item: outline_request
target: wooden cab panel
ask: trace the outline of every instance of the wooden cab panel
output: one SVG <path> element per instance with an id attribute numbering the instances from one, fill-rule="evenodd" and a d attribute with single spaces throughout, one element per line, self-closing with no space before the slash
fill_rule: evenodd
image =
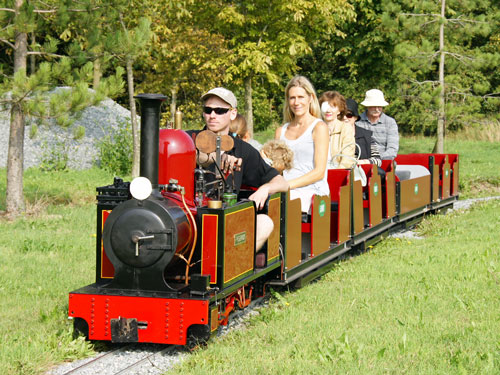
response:
<path id="1" fill-rule="evenodd" d="M 457 154 L 448 154 L 448 158 L 450 165 L 451 172 L 450 191 L 450 196 L 454 196 L 458 195 L 459 191 L 459 185 L 458 187 L 459 177 L 459 155 Z"/>
<path id="2" fill-rule="evenodd" d="M 279 255 L 280 236 L 281 218 L 281 193 L 275 193 L 269 198 L 268 209 L 267 215 L 270 217 L 274 224 L 274 228 L 270 236 L 267 241 L 267 263 L 268 265 L 278 259 Z"/>
<path id="3" fill-rule="evenodd" d="M 368 216 L 367 218 L 368 226 L 371 227 L 381 223 L 382 219 L 382 189 L 381 178 L 378 173 L 378 169 L 376 165 L 370 165 L 362 165 L 363 170 L 364 170 L 367 177 L 367 186 L 363 187 L 364 194 L 366 198 L 365 201 L 368 211 Z"/>
<path id="4" fill-rule="evenodd" d="M 362 232 L 364 228 L 364 223 L 363 200 L 363 189 L 361 181 L 352 181 L 352 193 L 351 197 L 352 207 L 352 222 L 351 235 L 356 235 Z"/>
<path id="5" fill-rule="evenodd" d="M 450 197 L 450 193 L 451 181 L 452 176 L 451 169 L 448 157 L 448 155 L 444 154 L 434 154 L 433 156 L 435 160 L 435 164 L 439 167 L 439 193 L 440 199 L 446 199 Z"/>
<path id="6" fill-rule="evenodd" d="M 382 180 L 383 195 L 383 199 L 382 212 L 383 218 L 390 218 L 396 216 L 396 182 L 394 162 L 391 160 L 383 160 L 381 168 L 385 171 L 385 176 Z"/>
<path id="7" fill-rule="evenodd" d="M 255 232 L 256 224 L 254 202 L 247 202 L 253 205 L 243 206 L 233 210 L 229 209 L 225 214 L 225 231 L 223 252 L 224 256 L 223 277 L 224 284 L 228 283 L 240 277 L 252 272 L 254 267 L 255 247 Z"/>
<path id="8" fill-rule="evenodd" d="M 400 214 L 404 214 L 413 210 L 424 207 L 431 202 L 430 188 L 431 184 L 431 176 L 428 175 L 420 177 L 401 181 L 398 183 L 400 187 L 399 202 Z"/>
<path id="9" fill-rule="evenodd" d="M 351 232 L 351 184 L 352 178 L 351 171 L 346 169 L 330 169 L 328 172 L 328 182 L 330 190 L 331 206 L 330 235 L 330 243 L 341 243 L 347 241 Z"/>
<path id="10" fill-rule="evenodd" d="M 290 192 L 287 193 L 286 216 L 287 220 L 286 227 L 285 242 L 286 244 L 284 252 L 285 260 L 285 266 L 288 270 L 301 263 L 301 246 L 302 242 L 301 223 L 301 203 L 300 199 L 296 199 L 290 200 Z"/>
<path id="11" fill-rule="evenodd" d="M 312 200 L 311 215 L 311 255 L 316 256 L 330 249 L 330 236 L 331 204 L 330 196 L 321 196 L 315 195 Z"/>
<path id="12" fill-rule="evenodd" d="M 216 285 L 223 290 L 226 284 L 231 284 L 253 272 L 255 255 L 255 232 L 256 224 L 255 207 L 253 202 L 242 202 L 228 208 L 214 208 L 202 207 L 198 209 L 198 216 L 200 224 L 200 237 L 198 242 L 200 247 L 201 261 L 201 274 L 210 276 L 210 285 Z"/>
<path id="13" fill-rule="evenodd" d="M 419 165 L 425 167 L 430 173 L 431 177 L 430 181 L 431 185 L 431 202 L 438 202 L 440 199 L 440 190 L 439 165 L 435 163 L 435 159 L 433 154 L 424 154 L 426 153 L 419 154 L 413 153 L 415 154 L 398 155 L 395 160 L 398 166 L 405 165 Z"/>

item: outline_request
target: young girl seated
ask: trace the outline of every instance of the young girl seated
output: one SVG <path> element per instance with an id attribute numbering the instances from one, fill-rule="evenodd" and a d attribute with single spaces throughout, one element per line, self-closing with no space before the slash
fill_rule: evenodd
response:
<path id="1" fill-rule="evenodd" d="M 262 146 L 257 140 L 253 139 L 248 131 L 247 123 L 245 118 L 241 114 L 237 114 L 236 119 L 232 120 L 230 125 L 229 132 L 232 133 L 233 137 L 236 137 L 250 144 L 259 151 Z"/>
<path id="2" fill-rule="evenodd" d="M 260 151 L 261 155 L 266 162 L 271 166 L 275 168 L 280 174 L 283 174 L 283 171 L 291 169 L 293 165 L 293 159 L 294 157 L 293 152 L 283 141 L 272 139 L 274 140 L 267 141 L 262 147 Z"/>

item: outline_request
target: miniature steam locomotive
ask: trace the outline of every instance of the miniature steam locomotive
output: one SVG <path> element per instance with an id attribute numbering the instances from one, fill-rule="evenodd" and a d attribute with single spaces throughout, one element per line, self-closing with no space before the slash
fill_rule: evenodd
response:
<path id="1" fill-rule="evenodd" d="M 383 161 L 381 173 L 374 165 L 362 166 L 367 177 L 366 186 L 355 180 L 351 169 L 328 170 L 330 195 L 313 197 L 310 217 L 303 223 L 300 200 L 290 200 L 289 193 L 277 193 L 270 196 L 265 211 L 274 222 L 274 229 L 265 246 L 258 252 L 255 247 L 256 210 L 253 202 L 245 199 L 221 201 L 207 196 L 208 185 L 204 179 L 204 171 L 196 168 L 196 148 L 193 139 L 184 131 L 177 129 L 159 129 L 160 106 L 165 97 L 157 94 L 143 94 L 138 96 L 141 106 L 141 177 L 129 183 L 116 178 L 112 185 L 97 188 L 96 282 L 69 293 L 69 317 L 74 319 L 75 329 L 84 333 L 91 340 L 189 345 L 206 340 L 221 326 L 227 325 L 231 312 L 247 307 L 253 299 L 265 295 L 269 288 L 298 287 L 327 271 L 339 256 L 353 249 L 364 249 L 392 231 L 412 225 L 428 213 L 449 209 L 458 198 L 458 154 L 411 154 L 398 156 L 395 161 Z M 395 163 L 419 167 L 427 172 L 401 181 L 395 173 Z M 217 186 L 223 187 L 223 175 Z"/>

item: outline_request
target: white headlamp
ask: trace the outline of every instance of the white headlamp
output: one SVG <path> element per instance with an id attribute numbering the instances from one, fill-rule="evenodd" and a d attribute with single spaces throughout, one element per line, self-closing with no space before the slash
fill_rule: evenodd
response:
<path id="1" fill-rule="evenodd" d="M 144 200 L 149 197 L 152 191 L 152 185 L 150 181 L 145 177 L 137 177 L 131 182 L 130 186 L 130 190 L 131 194 L 135 199 L 140 200 Z"/>

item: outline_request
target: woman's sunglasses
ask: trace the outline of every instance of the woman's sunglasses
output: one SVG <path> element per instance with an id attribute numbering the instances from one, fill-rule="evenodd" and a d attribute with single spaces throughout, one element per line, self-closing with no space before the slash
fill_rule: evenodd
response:
<path id="1" fill-rule="evenodd" d="M 344 115 L 348 118 L 351 118 L 355 116 L 351 113 L 346 113 L 346 115 Z"/>
<path id="2" fill-rule="evenodd" d="M 213 112 L 212 111 L 216 113 L 218 115 L 222 115 L 227 113 L 231 108 L 216 107 L 212 107 L 204 106 L 203 108 L 203 112 L 208 115 L 209 115 Z"/>

